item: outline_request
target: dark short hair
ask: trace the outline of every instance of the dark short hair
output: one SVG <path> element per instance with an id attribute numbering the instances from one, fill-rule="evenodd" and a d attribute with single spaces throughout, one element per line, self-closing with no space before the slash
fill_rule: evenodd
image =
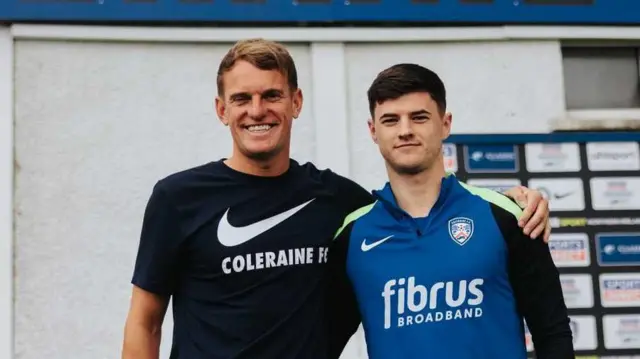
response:
<path id="1" fill-rule="evenodd" d="M 407 63 L 400 63 L 392 66 L 380 72 L 374 80 L 369 88 L 367 93 L 369 104 L 369 108 L 372 118 L 374 115 L 374 110 L 377 105 L 389 100 L 392 100 L 411 93 L 422 92 L 429 93 L 432 98 L 437 104 L 441 115 L 446 111 L 446 90 L 444 84 L 440 78 L 435 72 L 417 64 Z"/>

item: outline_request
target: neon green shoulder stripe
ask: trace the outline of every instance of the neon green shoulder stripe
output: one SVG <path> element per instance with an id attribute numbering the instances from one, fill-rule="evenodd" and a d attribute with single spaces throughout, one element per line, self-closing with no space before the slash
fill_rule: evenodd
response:
<path id="1" fill-rule="evenodd" d="M 342 226 L 338 230 L 334 236 L 334 239 L 337 238 L 340 233 L 345 229 L 348 224 L 356 220 L 361 217 L 367 213 L 373 208 L 377 201 L 371 204 L 360 208 L 352 212 L 348 215 L 346 217 L 344 221 Z"/>
<path id="2" fill-rule="evenodd" d="M 473 194 L 478 196 L 489 202 L 490 202 L 506 210 L 514 215 L 518 219 L 522 213 L 522 209 L 510 199 L 504 195 L 498 192 L 488 189 L 469 185 L 462 182 L 459 182 L 463 187 Z"/>

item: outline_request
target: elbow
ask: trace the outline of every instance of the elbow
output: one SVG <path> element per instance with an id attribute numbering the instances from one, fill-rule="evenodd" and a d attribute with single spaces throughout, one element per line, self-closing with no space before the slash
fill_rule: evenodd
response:
<path id="1" fill-rule="evenodd" d="M 551 325 L 547 325 L 542 331 L 538 330 L 536 334 L 538 336 L 544 338 L 544 340 L 562 340 L 572 342 L 573 340 L 573 336 L 570 325 L 570 318 L 567 316 L 563 316 L 555 321 Z"/>
<path id="2" fill-rule="evenodd" d="M 129 317 L 125 324 L 125 338 L 128 334 L 137 335 L 143 334 L 146 336 L 156 337 L 161 335 L 162 327 L 162 320 L 157 320 L 149 318 L 135 318 Z"/>
<path id="3" fill-rule="evenodd" d="M 137 350 L 141 345 L 145 345 L 147 343 L 151 343 L 162 337 L 161 336 L 161 328 L 149 327 L 144 326 L 137 323 L 133 323 L 127 322 L 124 329 L 123 344 L 123 351 L 132 350 Z"/>

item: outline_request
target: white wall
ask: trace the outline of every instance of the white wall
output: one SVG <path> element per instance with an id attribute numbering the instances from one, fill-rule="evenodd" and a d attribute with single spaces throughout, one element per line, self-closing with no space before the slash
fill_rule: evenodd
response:
<path id="1" fill-rule="evenodd" d="M 231 140 L 212 109 L 217 64 L 233 38 L 256 36 L 236 29 L 203 34 L 197 30 L 148 30 L 162 32 L 161 38 L 127 29 L 106 29 L 106 37 L 94 31 L 71 31 L 54 27 L 39 28 L 19 27 L 12 32 L 17 39 L 15 50 L 15 241 L 15 355 L 21 359 L 118 358 L 130 289 L 129 283 L 140 229 L 143 209 L 154 182 L 168 173 L 228 155 Z M 276 40 L 290 40 L 305 97 L 304 111 L 294 126 L 293 156 L 301 161 L 314 160 L 322 167 L 331 166 L 371 189 L 384 181 L 382 163 L 367 134 L 366 87 L 381 68 L 402 61 L 418 62 L 439 72 L 448 86 L 450 109 L 454 114 L 454 133 L 549 132 L 551 121 L 565 113 L 559 41 L 552 39 L 514 39 L 498 42 L 504 32 L 470 30 L 467 41 L 475 36 L 486 37 L 467 42 L 447 41 L 450 31 L 436 39 L 395 44 L 371 42 L 389 35 L 373 34 L 364 44 L 358 42 L 347 29 L 318 39 L 314 32 L 296 30 Z M 1 316 L 9 312 L 11 294 L 0 294 L 0 351 L 10 339 Z M 0 207 L 11 209 L 10 174 L 0 173 Z M 0 131 L 11 128 L 10 111 L 2 107 L 12 96 L 0 87 Z M 3 219 L 0 208 L 0 254 L 9 258 L 11 249 L 2 235 L 11 234 L 11 223 Z M 361 333 L 343 356 L 350 359 L 366 358 Z M 1 47 L 11 39 L 0 29 L 0 83 L 8 64 Z M 13 167 L 11 148 L 0 149 L 0 171 Z M 10 265 L 3 266 L 0 260 L 0 285 L 10 277 Z M 76 40 L 91 36 L 96 42 L 54 41 Z M 414 39 L 416 30 L 402 35 Z M 165 340 L 163 351 L 166 355 L 169 341 Z M 354 40 L 344 45 L 339 38 Z M 136 36 L 136 42 L 121 42 Z"/>
<path id="2" fill-rule="evenodd" d="M 0 358 L 11 358 L 13 347 L 12 343 L 13 331 L 13 222 L 13 142 L 13 86 L 12 82 L 13 66 L 13 40 L 9 28 L 0 26 Z"/>

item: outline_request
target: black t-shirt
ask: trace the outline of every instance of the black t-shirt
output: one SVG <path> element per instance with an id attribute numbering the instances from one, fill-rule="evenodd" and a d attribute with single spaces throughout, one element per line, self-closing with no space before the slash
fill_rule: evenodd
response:
<path id="1" fill-rule="evenodd" d="M 312 163 L 301 165 L 292 159 L 289 170 L 285 174 L 275 177 L 252 176 L 232 170 L 221 160 L 171 175 L 157 182 L 147 205 L 132 284 L 151 292 L 172 296 L 173 304 L 174 328 L 171 359 L 232 359 L 326 359 L 327 340 L 322 322 L 324 313 L 322 279 L 325 272 L 328 248 L 335 233 L 349 213 L 373 201 L 371 194 L 351 181 L 328 170 L 318 170 Z"/>

